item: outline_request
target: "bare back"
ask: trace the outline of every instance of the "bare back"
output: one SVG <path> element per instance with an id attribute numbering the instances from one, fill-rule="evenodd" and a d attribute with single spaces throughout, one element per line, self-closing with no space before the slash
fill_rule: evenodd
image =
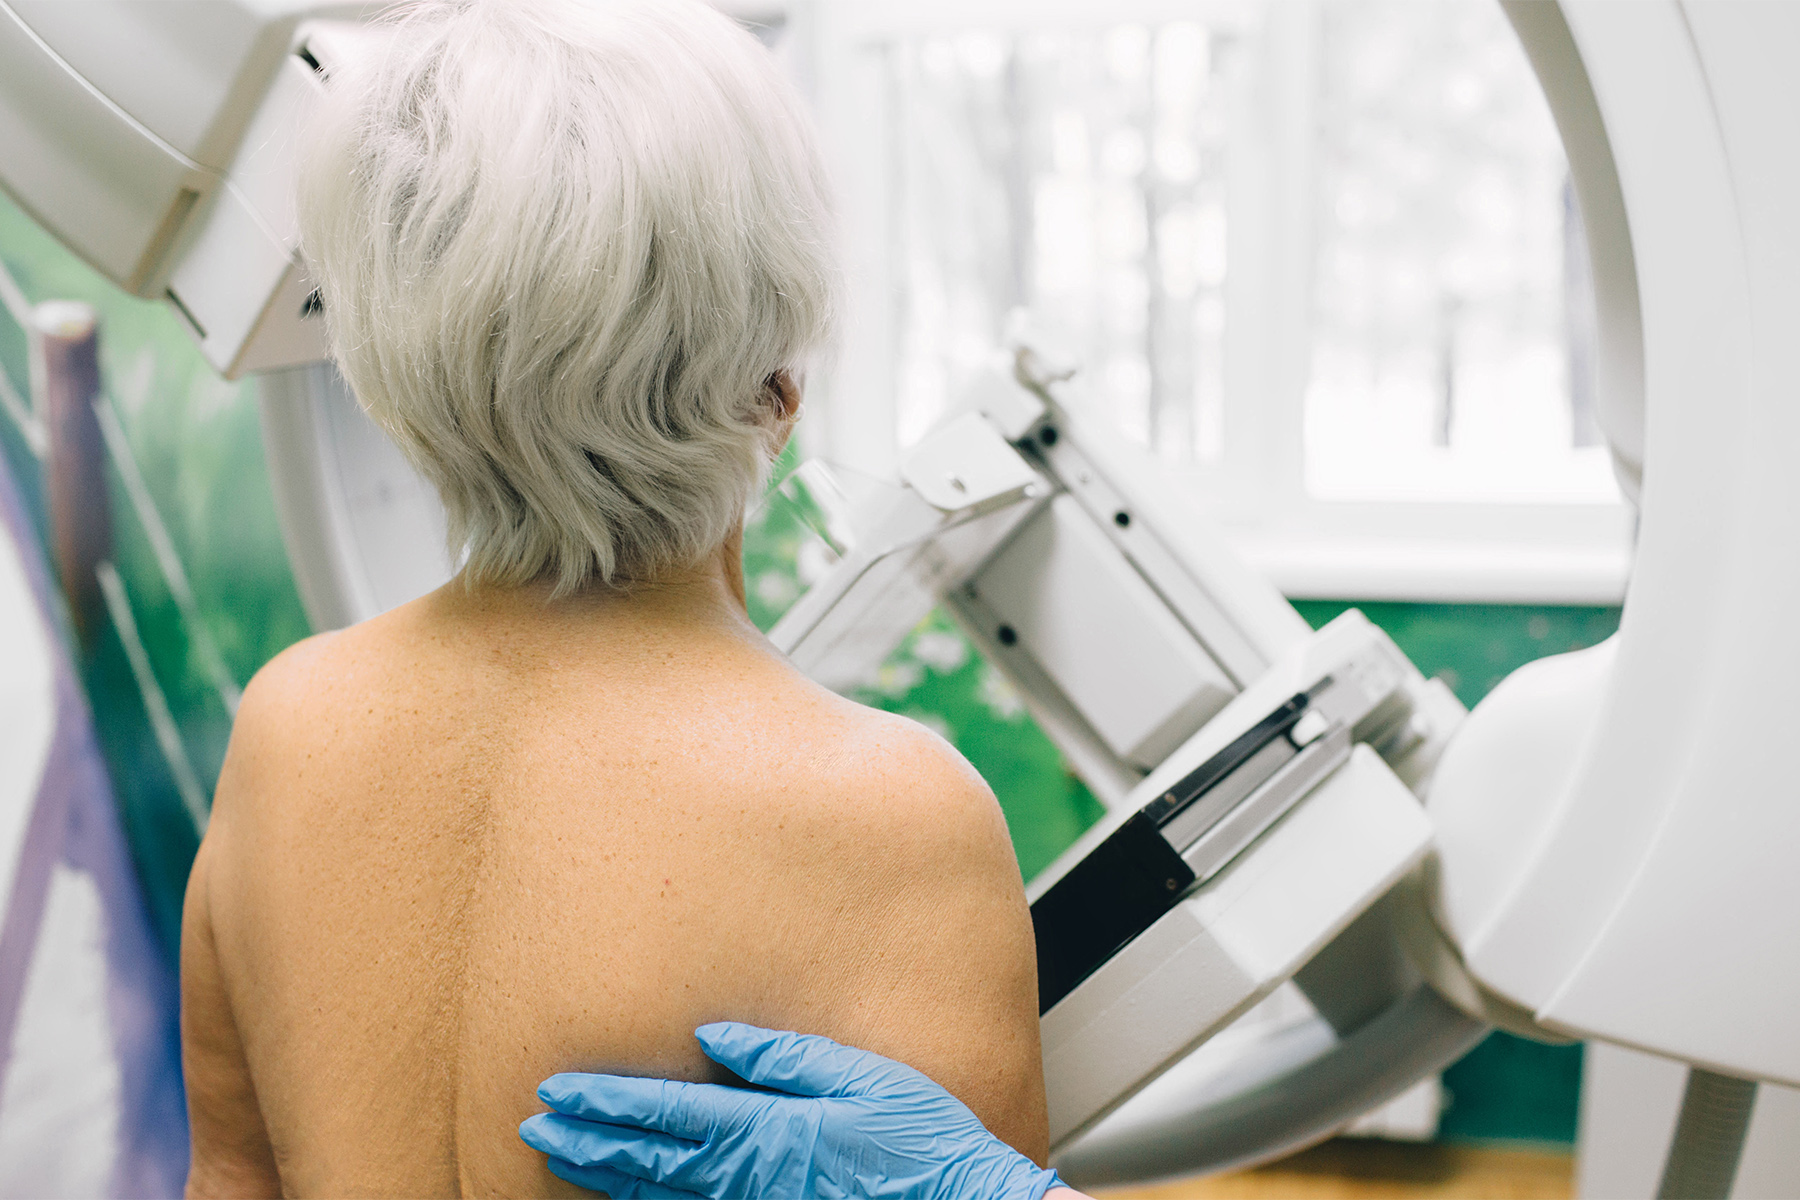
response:
<path id="1" fill-rule="evenodd" d="M 986 788 L 954 751 L 916 725 L 847 703 L 798 676 L 708 582 L 694 595 L 546 603 L 541 595 L 440 592 L 363 626 L 298 646 L 261 674 L 246 697 L 190 892 L 183 937 L 184 1036 L 196 1140 L 191 1195 L 279 1188 L 292 1195 L 568 1194 L 515 1135 L 542 1078 L 561 1069 L 723 1079 L 691 1037 L 697 1024 L 724 1018 L 829 1035 L 913 1063 L 968 1103 L 994 1132 L 1041 1160 L 1046 1138 L 1029 917 L 1001 818 Z"/>

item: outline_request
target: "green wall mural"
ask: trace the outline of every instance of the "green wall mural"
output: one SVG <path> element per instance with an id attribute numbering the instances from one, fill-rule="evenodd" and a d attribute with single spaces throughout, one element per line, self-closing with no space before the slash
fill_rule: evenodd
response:
<path id="1" fill-rule="evenodd" d="M 309 631 L 283 552 L 263 458 L 254 383 L 219 382 L 164 307 L 124 296 L 60 248 L 11 204 L 0 198 L 0 258 L 30 300 L 81 299 L 98 309 L 105 406 L 123 434 L 94 485 L 93 502 L 111 506 L 113 554 L 124 602 L 80 649 L 80 662 L 150 909 L 171 961 L 176 951 L 183 886 L 199 835 L 193 812 L 204 812 L 223 756 L 237 690 L 271 657 Z M 957 745 L 992 785 L 1008 820 L 1023 875 L 1033 875 L 1101 816 L 1101 806 L 1068 768 L 1004 679 L 978 655 L 944 614 L 936 611 L 915 628 L 855 698 L 923 721 Z M 1516 665 L 1594 643 L 1617 627 L 1617 609 L 1367 604 L 1361 606 L 1429 674 L 1441 674 L 1471 706 Z M 1572 1141 L 1580 1065 L 1579 1047 L 1544 1047 L 1496 1034 L 1445 1076 L 1452 1099 L 1442 1124 L 1444 1137 Z M 789 516 L 766 509 L 746 533 L 746 573 L 753 615 L 766 629 L 797 591 L 802 530 Z M 0 452 L 44 531 L 43 465 L 12 405 L 0 420 Z M 0 318 L 0 371 L 17 397 L 30 396 L 31 369 L 24 337 L 12 323 Z M 1349 604 L 1306 601 L 1297 607 L 1317 627 Z"/>
<path id="2" fill-rule="evenodd" d="M 219 380 L 164 305 L 128 297 L 58 245 L 9 201 L 0 196 L 0 259 L 29 300 L 76 299 L 96 308 L 104 406 L 125 436 L 111 446 L 91 501 L 111 507 L 112 556 L 125 602 L 76 648 L 150 912 L 171 962 L 177 951 L 182 891 L 199 836 L 193 810 L 206 811 L 228 736 L 236 692 L 266 660 L 309 632 L 282 546 L 265 469 L 253 383 L 231 384 Z M 0 422 L 0 448 L 41 532 L 48 524 L 43 485 L 44 464 L 12 412 Z M 0 370 L 19 399 L 32 394 L 26 339 L 15 323 L 0 317 Z"/>

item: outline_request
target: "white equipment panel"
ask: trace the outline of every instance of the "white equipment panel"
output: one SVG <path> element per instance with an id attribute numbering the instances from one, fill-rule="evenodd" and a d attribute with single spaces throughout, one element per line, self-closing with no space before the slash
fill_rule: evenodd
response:
<path id="1" fill-rule="evenodd" d="M 1108 543 L 1072 496 L 1063 495 L 1035 515 L 982 570 L 973 591 L 1081 711 L 1116 756 L 1146 771 L 1160 763 L 1181 741 L 1226 704 L 1236 688 L 1145 581 Z"/>

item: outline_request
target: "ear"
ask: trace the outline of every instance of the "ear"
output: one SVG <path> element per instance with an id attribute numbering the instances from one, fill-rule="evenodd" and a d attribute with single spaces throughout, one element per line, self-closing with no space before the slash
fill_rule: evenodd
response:
<path id="1" fill-rule="evenodd" d="M 802 406 L 802 386 L 789 370 L 784 369 L 771 375 L 765 383 L 765 392 L 772 412 L 778 421 L 785 424 L 791 424 L 798 419 Z"/>

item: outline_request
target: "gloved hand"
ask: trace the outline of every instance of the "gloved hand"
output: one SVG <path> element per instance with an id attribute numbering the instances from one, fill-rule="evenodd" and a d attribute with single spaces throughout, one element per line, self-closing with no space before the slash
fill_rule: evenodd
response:
<path id="1" fill-rule="evenodd" d="M 923 1074 L 901 1063 L 824 1038 L 728 1022 L 702 1026 L 695 1033 L 707 1055 L 752 1083 L 777 1090 L 768 1093 L 735 1087 L 594 1074 L 556 1074 L 543 1082 L 537 1095 L 556 1112 L 532 1116 L 519 1127 L 524 1142 L 549 1155 L 550 1171 L 569 1182 L 608 1193 L 617 1200 L 674 1197 L 747 1198 L 867 1197 L 888 1200 L 1039 1200 L 1061 1180 L 992 1136 L 968 1108 Z"/>

